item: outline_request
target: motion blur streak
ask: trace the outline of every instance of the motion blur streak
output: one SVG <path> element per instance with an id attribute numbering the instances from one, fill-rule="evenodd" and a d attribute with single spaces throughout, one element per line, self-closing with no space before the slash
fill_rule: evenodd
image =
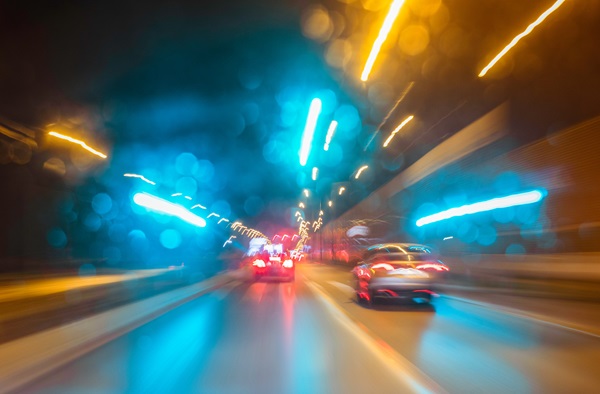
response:
<path id="1" fill-rule="evenodd" d="M 338 195 L 342 195 L 344 193 L 345 189 L 346 188 L 342 186 L 342 187 L 339 188 Z"/>
<path id="2" fill-rule="evenodd" d="M 210 213 L 208 216 L 208 218 L 213 217 L 211 216 L 219 217 L 221 216 L 215 213 Z"/>
<path id="3" fill-rule="evenodd" d="M 322 101 L 318 98 L 314 98 L 311 103 L 302 139 L 301 148 L 299 153 L 300 157 L 300 162 L 301 166 L 305 166 L 308 160 L 311 148 L 313 138 L 319 114 L 320 114 L 322 106 Z"/>
<path id="4" fill-rule="evenodd" d="M 387 122 L 391 115 L 395 112 L 399 105 L 404 99 L 410 91 L 414 85 L 414 81 L 411 81 L 407 86 L 401 93 L 400 96 L 392 108 L 388 112 L 377 128 L 375 132 L 371 136 L 369 140 L 363 149 L 366 152 L 367 149 L 373 141 L 378 133 L 379 133 L 381 129 Z"/>
<path id="5" fill-rule="evenodd" d="M 301 208 L 305 208 L 305 205 L 301 202 L 300 204 L 299 202 L 299 207 Z"/>
<path id="6" fill-rule="evenodd" d="M 315 166 L 312 170 L 312 180 L 315 181 L 317 180 L 318 172 L 318 168 L 316 167 Z"/>
<path id="7" fill-rule="evenodd" d="M 184 207 L 167 201 L 147 193 L 136 193 L 133 198 L 133 201 L 137 204 L 150 210 L 166 214 L 177 217 L 188 223 L 198 227 L 206 227 L 206 221 L 202 218 L 190 212 Z"/>
<path id="8" fill-rule="evenodd" d="M 227 222 L 229 222 L 229 220 L 225 218 L 221 218 L 218 222 L 218 224 L 219 224 L 224 221 Z"/>
<path id="9" fill-rule="evenodd" d="M 545 197 L 545 194 L 538 190 L 531 191 L 497 198 L 446 210 L 432 215 L 427 216 L 417 220 L 416 225 L 419 227 L 436 222 L 448 219 L 455 217 L 467 215 L 498 209 L 535 203 L 540 201 Z"/>
<path id="10" fill-rule="evenodd" d="M 201 205 L 202 204 L 197 204 L 193 206 L 192 205 L 191 209 L 199 208 L 204 209 L 206 210 L 207 208 L 206 207 Z"/>
<path id="11" fill-rule="evenodd" d="M 361 167 L 360 167 L 355 176 L 355 179 L 359 179 L 359 178 L 363 171 L 367 169 L 368 167 L 369 166 L 365 165 Z"/>
<path id="12" fill-rule="evenodd" d="M 410 115 L 399 125 L 394 129 L 388 138 L 383 145 L 385 147 L 387 147 L 393 138 L 407 123 L 411 121 L 414 117 L 413 115 Z"/>
<path id="13" fill-rule="evenodd" d="M 334 120 L 333 120 L 330 125 L 326 136 L 326 140 L 324 146 L 324 150 L 328 152 L 329 146 L 329 145 L 332 139 L 338 124 L 338 122 Z"/>
<path id="14" fill-rule="evenodd" d="M 565 0 L 557 0 L 552 6 L 543 13 L 521 33 L 514 38 L 487 66 L 482 69 L 478 76 L 483 77 L 502 57 L 520 41 L 520 39 L 524 37 L 532 32 L 534 28 L 544 21 L 546 17 L 547 17 L 564 3 Z"/>
<path id="15" fill-rule="evenodd" d="M 126 173 L 122 176 L 127 177 L 129 177 L 138 178 L 145 182 L 150 184 L 152 185 L 156 185 L 156 183 L 146 178 L 142 175 L 130 173 Z"/>
<path id="16" fill-rule="evenodd" d="M 306 188 L 304 191 L 304 195 L 307 197 L 309 197 L 309 192 Z"/>
<path id="17" fill-rule="evenodd" d="M 392 4 L 382 26 L 378 36 L 374 43 L 362 73 L 361 78 L 363 82 L 367 81 L 372 68 L 381 48 L 387 37 L 395 21 L 404 2 L 404 0 L 395 0 Z"/>
<path id="18" fill-rule="evenodd" d="M 95 155 L 104 159 L 108 158 L 106 157 L 108 156 L 94 149 L 89 146 L 84 142 L 68 136 L 52 131 L 49 134 L 49 135 L 80 145 L 81 147 Z"/>

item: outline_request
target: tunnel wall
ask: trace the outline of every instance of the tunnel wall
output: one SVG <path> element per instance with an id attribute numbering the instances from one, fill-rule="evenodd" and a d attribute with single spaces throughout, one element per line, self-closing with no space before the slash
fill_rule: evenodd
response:
<path id="1" fill-rule="evenodd" d="M 595 240 L 600 239 L 600 143 L 597 137 L 600 132 L 600 117 L 556 132 L 530 144 L 501 153 L 494 146 L 504 135 L 506 108 L 500 108 L 490 113 L 444 142 L 364 200 L 324 227 L 322 238 L 323 251 L 326 258 L 351 262 L 359 258 L 362 249 L 377 242 L 421 242 L 435 246 L 445 255 L 456 256 L 490 254 L 498 255 L 597 252 L 600 248 Z M 415 223 L 418 218 L 451 208 L 534 189 L 543 191 L 546 197 L 539 203 L 463 216 L 419 227 Z M 362 226 L 368 230 L 354 231 L 348 237 L 348 230 L 356 226 Z"/>

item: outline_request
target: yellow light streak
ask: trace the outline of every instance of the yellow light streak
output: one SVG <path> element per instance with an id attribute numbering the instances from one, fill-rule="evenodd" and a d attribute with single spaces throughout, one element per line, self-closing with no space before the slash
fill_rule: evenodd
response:
<path id="1" fill-rule="evenodd" d="M 218 224 L 219 224 L 224 221 L 227 222 L 229 222 L 229 220 L 225 218 L 221 218 L 218 222 Z"/>
<path id="2" fill-rule="evenodd" d="M 342 195 L 345 190 L 346 190 L 345 187 L 344 188 L 343 186 L 339 188 L 338 195 Z"/>
<path id="3" fill-rule="evenodd" d="M 305 208 L 305 206 L 301 201 L 299 204 L 300 209 L 301 208 Z"/>
<path id="4" fill-rule="evenodd" d="M 321 217 L 324 213 L 323 210 L 320 210 L 319 214 Z"/>
<path id="5" fill-rule="evenodd" d="M 313 167 L 312 172 L 312 180 L 315 181 L 317 180 L 318 173 L 318 169 L 317 167 Z"/>
<path id="6" fill-rule="evenodd" d="M 214 213 L 210 213 L 207 217 L 208 218 L 213 217 L 211 216 L 219 217 L 221 216 L 217 214 L 213 212 Z"/>
<path id="7" fill-rule="evenodd" d="M 394 23 L 405 0 L 394 0 L 383 23 L 378 36 L 374 43 L 361 75 L 361 79 L 364 83 L 368 80 L 371 70 L 383 44 L 385 41 Z"/>
<path id="8" fill-rule="evenodd" d="M 49 135 L 74 143 L 81 146 L 83 148 L 91 153 L 104 159 L 108 156 L 92 148 L 82 141 L 71 137 L 66 135 L 61 134 L 57 132 L 51 131 Z"/>
<path id="9" fill-rule="evenodd" d="M 309 197 L 309 192 L 306 188 L 304 191 L 304 195 L 307 197 Z"/>
<path id="10" fill-rule="evenodd" d="M 383 145 L 385 147 L 387 147 L 393 138 L 394 138 L 395 134 L 390 134 L 386 140 Z"/>
<path id="11" fill-rule="evenodd" d="M 367 169 L 368 167 L 369 166 L 365 165 L 361 167 L 360 167 L 355 176 L 355 179 L 359 179 L 359 178 L 363 171 Z"/>
<path id="12" fill-rule="evenodd" d="M 152 185 L 156 185 L 156 183 L 144 177 L 143 175 L 131 173 L 126 173 L 122 175 L 125 177 L 129 177 L 141 179 L 143 181 Z"/>
<path id="13" fill-rule="evenodd" d="M 524 37 L 531 33 L 535 27 L 542 23 L 548 16 L 562 5 L 566 0 L 557 0 L 554 4 L 543 13 L 521 33 L 515 37 L 513 39 L 487 66 L 482 69 L 478 76 L 483 77 L 498 61 Z"/>
<path id="14" fill-rule="evenodd" d="M 393 138 L 407 123 L 411 121 L 414 117 L 413 115 L 410 115 L 394 129 L 390 135 L 386 140 L 383 145 L 383 147 L 387 147 Z"/>
<path id="15" fill-rule="evenodd" d="M 331 200 L 328 202 L 328 206 L 331 207 L 332 207 L 333 203 Z"/>

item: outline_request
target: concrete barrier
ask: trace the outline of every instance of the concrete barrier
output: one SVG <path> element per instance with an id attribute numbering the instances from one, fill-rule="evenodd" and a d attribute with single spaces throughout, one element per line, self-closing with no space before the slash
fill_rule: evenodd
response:
<path id="1" fill-rule="evenodd" d="M 63 326 L 51 329 L 16 340 L 0 346 L 0 381 L 0 393 L 10 393 L 64 365 L 114 339 L 150 321 L 182 304 L 233 281 L 244 279 L 245 272 L 234 271 L 221 274 L 199 283 L 177 289 L 137 302 L 119 307 Z"/>

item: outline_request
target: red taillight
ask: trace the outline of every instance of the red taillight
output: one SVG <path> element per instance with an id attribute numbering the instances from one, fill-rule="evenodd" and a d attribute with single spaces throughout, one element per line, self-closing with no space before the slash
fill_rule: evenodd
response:
<path id="1" fill-rule="evenodd" d="M 390 270 L 394 270 L 394 268 L 392 265 L 385 263 L 376 263 L 378 264 L 374 264 L 371 268 L 375 270 L 376 269 L 384 269 L 389 271 Z"/>
<path id="2" fill-rule="evenodd" d="M 258 259 L 253 262 L 253 266 L 260 268 L 262 268 L 266 267 L 266 263 L 262 260 Z"/>
<path id="3" fill-rule="evenodd" d="M 293 261 L 289 259 L 288 259 L 283 262 L 283 267 L 286 268 L 293 268 Z"/>
<path id="4" fill-rule="evenodd" d="M 416 268 L 423 271 L 437 271 L 435 272 L 449 271 L 448 267 L 442 264 L 433 262 L 426 262 L 428 263 L 423 263 L 418 265 Z"/>

